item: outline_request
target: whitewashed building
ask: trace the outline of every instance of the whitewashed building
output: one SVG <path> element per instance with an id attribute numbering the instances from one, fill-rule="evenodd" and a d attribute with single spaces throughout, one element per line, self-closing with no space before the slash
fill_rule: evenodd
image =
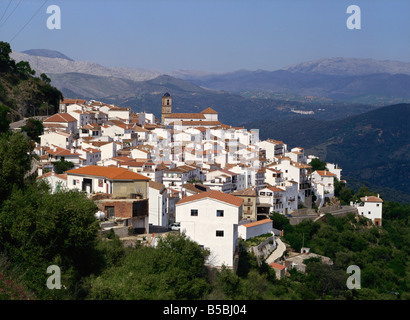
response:
<path id="1" fill-rule="evenodd" d="M 181 223 L 181 232 L 183 232 L 190 238 L 201 246 L 211 251 L 207 263 L 216 267 L 220 267 L 224 265 L 229 268 L 234 268 L 235 263 L 234 258 L 238 249 L 238 225 L 242 215 L 242 211 L 243 199 L 231 195 L 216 191 L 208 191 L 181 199 L 176 205 L 176 221 Z"/>

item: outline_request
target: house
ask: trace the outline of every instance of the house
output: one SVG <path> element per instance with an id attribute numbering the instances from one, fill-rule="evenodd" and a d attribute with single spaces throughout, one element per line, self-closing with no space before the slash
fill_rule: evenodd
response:
<path id="1" fill-rule="evenodd" d="M 168 226 L 169 222 L 167 207 L 167 190 L 163 184 L 150 180 L 149 183 L 149 224 L 157 226 Z"/>
<path id="2" fill-rule="evenodd" d="M 257 203 L 258 195 L 256 190 L 254 186 L 248 188 L 232 192 L 231 195 L 241 198 L 244 200 L 243 205 L 243 218 L 246 219 L 253 220 L 257 220 Z"/>
<path id="3" fill-rule="evenodd" d="M 317 183 L 323 184 L 326 197 L 333 197 L 334 195 L 334 178 L 337 177 L 336 174 L 332 173 L 327 170 L 317 170 L 312 173 L 311 178 L 312 176 L 312 182 Z"/>
<path id="4" fill-rule="evenodd" d="M 43 175 L 36 178 L 37 181 L 46 181 L 50 187 L 51 189 L 51 193 L 54 193 L 59 191 L 66 187 L 67 179 L 67 174 L 57 174 L 53 172 L 48 172 L 44 174 Z"/>
<path id="5" fill-rule="evenodd" d="M 44 128 L 48 128 L 50 126 L 57 126 L 62 129 L 66 132 L 74 134 L 78 132 L 77 125 L 77 121 L 74 117 L 67 113 L 57 113 L 44 120 L 43 123 Z"/>
<path id="6" fill-rule="evenodd" d="M 273 268 L 275 270 L 275 274 L 277 279 L 281 279 L 281 278 L 285 277 L 286 271 L 286 267 L 283 265 L 278 263 L 272 262 L 273 263 L 269 263 L 269 266 Z"/>
<path id="7" fill-rule="evenodd" d="M 61 148 L 66 148 L 70 149 L 74 143 L 73 134 L 63 131 L 49 131 L 39 136 L 40 138 L 40 145 L 43 146 L 49 146 L 53 145 L 57 146 Z"/>
<path id="8" fill-rule="evenodd" d="M 170 187 L 180 189 L 183 184 L 185 184 L 191 180 L 201 180 L 202 176 L 201 176 L 199 167 L 193 166 L 183 165 L 179 166 L 165 170 L 163 176 L 163 183 L 166 187 Z"/>
<path id="9" fill-rule="evenodd" d="M 376 198 L 376 196 L 367 196 L 360 198 L 361 202 L 353 204 L 352 201 L 350 205 L 356 207 L 358 211 L 359 215 L 361 215 L 371 220 L 377 226 L 381 226 L 382 224 L 382 209 L 383 201 L 380 197 L 379 194 Z"/>
<path id="10" fill-rule="evenodd" d="M 207 261 L 208 264 L 215 267 L 220 267 L 224 265 L 229 268 L 235 268 L 235 258 L 238 248 L 238 225 L 242 215 L 242 211 L 243 199 L 217 191 L 213 190 L 182 198 L 176 205 L 176 221 L 181 223 L 181 231 L 202 247 L 210 250 L 210 255 Z"/>
<path id="11" fill-rule="evenodd" d="M 111 220 L 127 220 L 126 225 L 133 228 L 134 232 L 141 233 L 148 233 L 148 206 L 149 188 L 148 183 L 149 179 L 137 173 L 128 170 L 124 168 L 93 166 L 88 166 L 67 171 L 67 189 L 78 189 L 87 193 L 96 204 L 99 209 L 105 213 L 107 218 Z"/>
<path id="12" fill-rule="evenodd" d="M 273 235 L 274 237 L 273 230 L 272 220 L 268 218 L 262 220 L 249 222 L 245 220 L 242 220 L 238 228 L 238 236 L 244 240 L 264 234 L 272 233 L 272 237 Z"/>

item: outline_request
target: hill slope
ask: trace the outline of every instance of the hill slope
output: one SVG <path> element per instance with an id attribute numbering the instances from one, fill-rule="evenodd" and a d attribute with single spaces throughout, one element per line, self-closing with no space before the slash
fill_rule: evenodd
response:
<path id="1" fill-rule="evenodd" d="M 245 124 L 249 128 L 259 128 L 261 139 L 269 137 L 285 141 L 290 146 L 303 146 L 307 152 L 318 156 L 323 160 L 339 164 L 343 169 L 343 175 L 354 180 L 362 180 L 377 188 L 386 187 L 410 194 L 409 174 L 410 170 L 410 138 L 409 134 L 410 122 L 410 104 L 400 104 L 384 107 L 362 114 L 346 118 L 341 120 L 323 121 L 312 119 L 302 119 L 294 121 L 275 122 L 267 121 Z"/>

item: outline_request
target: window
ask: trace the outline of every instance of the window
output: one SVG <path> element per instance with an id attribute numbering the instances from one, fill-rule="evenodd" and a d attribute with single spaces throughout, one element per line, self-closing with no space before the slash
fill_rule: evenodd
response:
<path id="1" fill-rule="evenodd" d="M 224 210 L 217 210 L 216 212 L 216 216 L 219 217 L 223 217 L 224 215 Z"/>
<path id="2" fill-rule="evenodd" d="M 377 207 L 379 207 L 379 204 L 376 204 Z"/>
<path id="3" fill-rule="evenodd" d="M 115 218 L 115 210 L 114 206 L 106 206 L 105 209 L 107 213 L 107 218 Z"/>
<path id="4" fill-rule="evenodd" d="M 267 196 L 272 196 L 272 194 L 273 193 L 269 192 L 268 191 Z"/>
<path id="5" fill-rule="evenodd" d="M 224 231 L 222 230 L 216 230 L 216 237 L 224 237 Z"/>
<path id="6" fill-rule="evenodd" d="M 265 195 L 265 192 L 260 192 L 260 195 L 263 196 Z"/>
<path id="7" fill-rule="evenodd" d="M 77 180 L 73 179 L 73 185 L 76 185 L 76 181 Z"/>
<path id="8" fill-rule="evenodd" d="M 191 209 L 191 216 L 198 216 L 198 210 L 196 209 Z"/>

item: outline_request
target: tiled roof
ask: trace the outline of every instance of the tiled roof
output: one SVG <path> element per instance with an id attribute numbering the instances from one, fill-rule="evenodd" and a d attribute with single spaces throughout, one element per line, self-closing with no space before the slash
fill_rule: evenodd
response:
<path id="1" fill-rule="evenodd" d="M 218 112 L 217 112 L 211 108 L 209 107 L 207 108 L 200 113 L 203 114 L 218 114 Z"/>
<path id="2" fill-rule="evenodd" d="M 244 189 L 235 191 L 231 193 L 231 195 L 238 196 L 257 196 L 256 191 L 254 187 Z"/>
<path id="3" fill-rule="evenodd" d="M 276 263 L 273 262 L 269 264 L 272 268 L 281 270 L 285 269 L 285 265 L 284 267 L 283 265 Z"/>
<path id="4" fill-rule="evenodd" d="M 249 228 L 247 227 L 252 227 L 268 223 L 272 223 L 272 220 L 268 218 L 269 219 L 265 219 L 249 223 L 245 224 L 243 224 L 243 226 Z"/>
<path id="5" fill-rule="evenodd" d="M 223 193 L 219 191 L 213 190 L 205 192 L 186 197 L 179 201 L 176 205 L 180 205 L 186 203 L 194 201 L 197 201 L 205 199 L 212 199 L 227 203 L 233 205 L 237 207 L 241 206 L 243 202 L 243 199 L 234 196 L 229 194 Z"/>
<path id="6" fill-rule="evenodd" d="M 159 183 L 155 181 L 150 180 L 149 183 L 149 187 L 160 191 L 164 188 L 165 188 L 165 185 L 161 183 Z"/>
<path id="7" fill-rule="evenodd" d="M 200 113 L 173 113 L 165 115 L 165 118 L 185 119 L 206 119 L 204 115 Z"/>
<path id="8" fill-rule="evenodd" d="M 87 166 L 76 169 L 70 170 L 65 173 L 70 174 L 78 175 L 96 176 L 105 177 L 111 180 L 144 180 L 148 181 L 150 179 L 140 174 L 131 171 L 124 168 L 111 167 L 95 166 Z"/>
<path id="9" fill-rule="evenodd" d="M 178 125 L 180 124 L 186 126 L 190 125 L 195 126 L 199 125 L 202 126 L 214 126 L 219 125 L 222 123 L 218 121 L 207 121 L 203 120 L 205 121 L 181 121 L 181 123 L 176 123 L 174 122 L 169 124 L 172 125 Z"/>
<path id="10" fill-rule="evenodd" d="M 58 113 L 44 120 L 43 122 L 72 122 L 77 121 L 76 119 L 69 114 L 67 113 Z"/>
<path id="11" fill-rule="evenodd" d="M 86 100 L 72 99 L 65 99 L 60 102 L 62 104 L 85 104 Z"/>
<path id="12" fill-rule="evenodd" d="M 336 176 L 336 175 L 326 170 L 316 170 L 317 173 L 321 176 L 337 177 Z"/>
<path id="13" fill-rule="evenodd" d="M 380 202 L 380 203 L 384 201 L 380 198 L 375 196 L 368 196 L 366 197 L 362 197 L 361 200 L 363 202 Z"/>

